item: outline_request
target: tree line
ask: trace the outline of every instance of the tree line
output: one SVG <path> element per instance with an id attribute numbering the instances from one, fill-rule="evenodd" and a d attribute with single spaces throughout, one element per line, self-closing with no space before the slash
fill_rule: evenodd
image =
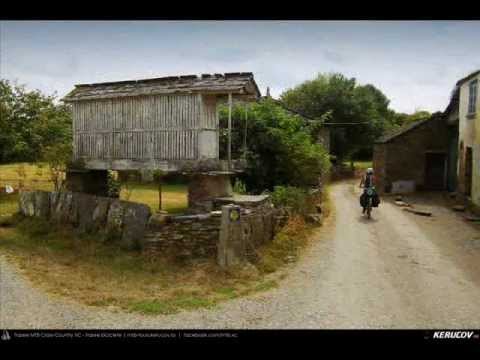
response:
<path id="1" fill-rule="evenodd" d="M 72 121 L 71 112 L 67 105 L 56 103 L 56 95 L 46 95 L 38 90 L 29 91 L 24 86 L 12 83 L 6 80 L 0 80 L 0 163 L 19 162 L 37 162 L 53 147 L 64 144 L 70 144 L 72 139 Z"/>
<path id="2" fill-rule="evenodd" d="M 348 78 L 341 74 L 320 74 L 316 77 L 282 93 L 278 101 L 266 98 L 256 103 L 245 106 L 235 106 L 232 113 L 233 127 L 232 149 L 234 158 L 246 157 L 248 169 L 242 177 L 250 191 L 256 192 L 279 185 L 306 186 L 315 182 L 319 175 L 326 172 L 329 165 L 329 155 L 317 141 L 319 129 L 327 123 L 331 132 L 331 153 L 341 160 L 362 157 L 371 158 L 374 140 L 386 132 L 393 130 L 411 121 L 421 120 L 430 116 L 428 112 L 420 111 L 410 115 L 396 112 L 389 108 L 389 99 L 373 85 L 358 85 L 355 78 Z M 72 140 L 72 118 L 69 106 L 58 102 L 55 95 L 46 95 L 37 90 L 29 91 L 23 86 L 0 79 L 0 163 L 19 162 L 35 162 L 47 157 L 65 158 Z M 220 113 L 221 149 L 225 149 L 226 135 L 227 107 L 222 107 Z M 247 138 L 244 137 L 245 123 L 247 127 Z M 305 116 L 313 120 L 305 122 Z"/>
<path id="3" fill-rule="evenodd" d="M 375 139 L 410 122 L 427 118 L 431 115 L 425 111 L 418 111 L 412 114 L 398 113 L 389 107 L 390 101 L 380 90 L 371 84 L 359 85 L 354 78 L 349 78 L 337 73 L 332 74 L 319 74 L 315 79 L 307 81 L 283 92 L 278 101 L 265 97 L 259 102 L 249 105 L 235 105 L 232 112 L 232 154 L 234 158 L 246 157 L 247 169 L 240 177 L 245 183 L 247 190 L 257 192 L 267 189 L 273 190 L 276 185 L 287 186 L 305 187 L 318 180 L 318 175 L 327 172 L 330 164 L 329 154 L 335 156 L 338 162 L 354 159 L 371 159 Z M 221 141 L 221 157 L 226 158 L 228 108 L 224 105 L 220 111 Z M 330 154 L 318 143 L 318 132 L 325 125 L 330 129 Z"/>

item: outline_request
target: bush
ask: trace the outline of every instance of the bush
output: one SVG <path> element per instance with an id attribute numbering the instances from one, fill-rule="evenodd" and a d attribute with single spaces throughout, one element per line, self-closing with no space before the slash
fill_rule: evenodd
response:
<path id="1" fill-rule="evenodd" d="M 295 215 L 290 217 L 286 225 L 275 237 L 271 243 L 265 246 L 262 250 L 262 255 L 257 266 L 262 273 L 271 273 L 275 271 L 281 266 L 294 261 L 298 259 L 301 249 L 305 247 L 308 241 L 309 229 L 302 217 L 303 216 Z"/>
<path id="2" fill-rule="evenodd" d="M 274 187 L 279 185 L 286 186 L 307 187 L 318 184 L 319 178 L 328 172 L 329 164 L 328 154 L 324 147 L 316 142 L 313 128 L 302 118 L 287 111 L 271 100 L 267 99 L 250 106 L 247 111 L 248 118 L 246 159 L 247 165 L 245 171 L 240 177 L 249 193 L 260 193 L 266 189 L 272 191 Z M 235 106 L 232 112 L 232 158 L 241 158 L 244 154 L 243 143 L 245 139 L 245 106 Z M 226 158 L 227 133 L 225 131 L 229 110 L 223 106 L 220 110 L 220 158 Z"/>
<path id="3" fill-rule="evenodd" d="M 118 198 L 120 197 L 121 187 L 121 182 L 115 178 L 112 171 L 109 171 L 107 180 L 108 184 L 108 196 L 112 198 Z"/>
<path id="4" fill-rule="evenodd" d="M 273 204 L 277 207 L 286 207 L 290 209 L 292 213 L 304 215 L 312 211 L 313 206 L 312 201 L 313 200 L 311 196 L 307 190 L 301 188 L 289 186 L 276 186 L 271 194 L 270 193 Z"/>
<path id="5" fill-rule="evenodd" d="M 237 194 L 246 194 L 247 192 L 246 188 L 245 183 L 241 181 L 241 180 L 237 178 L 235 181 L 233 188 L 233 192 Z"/>
<path id="6" fill-rule="evenodd" d="M 69 142 L 65 143 L 58 143 L 51 146 L 45 147 L 42 153 L 44 161 L 48 162 L 49 175 L 50 181 L 53 183 L 55 191 L 62 191 L 66 185 L 65 178 L 66 171 L 71 163 L 72 157 L 72 144 Z"/>

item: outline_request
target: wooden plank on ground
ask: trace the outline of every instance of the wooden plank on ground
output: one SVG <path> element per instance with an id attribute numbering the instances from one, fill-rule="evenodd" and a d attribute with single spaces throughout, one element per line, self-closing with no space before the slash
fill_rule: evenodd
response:
<path id="1" fill-rule="evenodd" d="M 419 215 L 424 216 L 430 216 L 433 214 L 430 212 L 426 211 L 418 209 L 417 209 L 410 207 L 404 207 L 403 210 L 406 211 Z"/>

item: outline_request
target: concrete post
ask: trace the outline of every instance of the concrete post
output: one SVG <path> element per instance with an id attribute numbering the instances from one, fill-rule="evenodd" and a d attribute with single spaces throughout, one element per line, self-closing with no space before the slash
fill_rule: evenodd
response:
<path id="1" fill-rule="evenodd" d="M 222 208 L 221 224 L 219 238 L 217 249 L 218 249 L 217 262 L 220 267 L 225 268 L 240 264 L 244 262 L 246 253 L 245 244 L 243 240 L 240 210 L 240 207 L 236 205 L 224 205 Z"/>

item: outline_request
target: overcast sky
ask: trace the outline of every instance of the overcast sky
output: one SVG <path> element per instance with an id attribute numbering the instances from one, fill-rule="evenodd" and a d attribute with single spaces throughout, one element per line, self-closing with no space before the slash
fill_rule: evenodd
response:
<path id="1" fill-rule="evenodd" d="M 72 89 L 74 84 L 190 74 L 234 72 L 253 72 L 262 93 L 270 86 L 272 96 L 277 97 L 283 91 L 323 72 L 340 72 L 349 77 L 355 77 L 360 84 L 372 84 L 382 90 L 391 101 L 391 107 L 395 110 L 409 113 L 419 109 L 442 112 L 447 104 L 450 93 L 457 80 L 480 67 L 480 21 L 393 22 L 283 21 L 182 21 L 173 22 L 153 21 L 43 21 L 14 22 L 0 21 L 0 78 L 15 80 L 31 89 L 39 89 L 49 94 L 56 92 L 61 97 Z"/>

